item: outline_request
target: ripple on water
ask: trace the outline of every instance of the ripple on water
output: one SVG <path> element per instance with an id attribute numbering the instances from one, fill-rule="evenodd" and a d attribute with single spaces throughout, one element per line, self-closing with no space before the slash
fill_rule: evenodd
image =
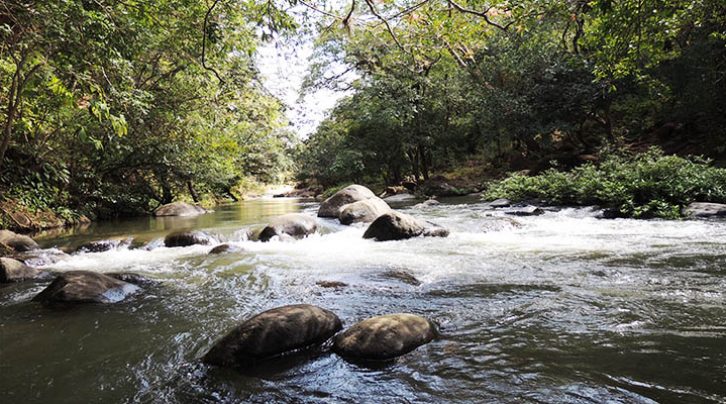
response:
<path id="1" fill-rule="evenodd" d="M 262 225 L 269 214 L 263 208 L 253 215 L 236 210 L 242 205 L 256 212 L 258 206 L 250 203 L 222 208 L 193 222 L 197 228 L 224 235 L 238 250 L 208 257 L 212 245 L 165 249 L 159 241 L 164 237 L 156 227 L 138 236 L 152 241 L 144 248 L 73 255 L 45 268 L 53 271 L 88 270 L 105 272 L 132 271 L 160 281 L 128 301 L 108 307 L 86 306 L 64 311 L 49 311 L 29 301 L 45 284 L 19 284 L 0 288 L 0 322 L 3 375 L 0 390 L 11 402 L 21 397 L 40 402 L 71 395 L 81 401 L 202 402 L 482 402 L 593 402 L 726 401 L 726 328 L 726 276 L 726 222 L 599 220 L 592 209 L 564 209 L 539 216 L 515 218 L 521 225 L 490 226 L 505 215 L 484 205 L 442 205 L 408 209 L 409 213 L 451 228 L 452 236 L 379 243 L 362 239 L 364 226 L 344 227 L 331 220 L 321 220 L 325 232 L 300 241 L 260 243 L 245 240 L 246 228 Z M 374 315 L 406 311 L 427 316 L 439 324 L 443 337 L 384 367 L 359 367 L 326 352 L 287 359 L 250 373 L 208 368 L 197 361 L 220 336 L 243 320 L 263 310 L 292 303 L 312 303 L 335 311 L 347 325 Z M 345 282 L 345 288 L 321 288 L 318 281 Z M 270 209 L 276 214 L 298 209 L 294 204 Z M 301 209 L 314 215 L 316 204 L 305 204 Z"/>

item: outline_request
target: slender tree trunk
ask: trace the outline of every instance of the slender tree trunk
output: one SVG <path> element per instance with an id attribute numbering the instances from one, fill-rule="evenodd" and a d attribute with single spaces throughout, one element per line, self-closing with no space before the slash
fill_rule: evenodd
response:
<path id="1" fill-rule="evenodd" d="M 191 180 L 187 180 L 187 187 L 190 194 L 194 202 L 197 203 L 199 202 L 199 196 L 193 185 L 193 183 Z"/>
<path id="2" fill-rule="evenodd" d="M 22 59 L 16 66 L 16 70 L 13 76 L 11 86 L 9 91 L 5 117 L 6 118 L 3 126 L 2 139 L 0 143 L 0 172 L 2 172 L 4 163 L 4 158 L 10 143 L 12 135 L 12 129 L 17 108 L 16 100 L 17 96 L 20 78 L 20 70 L 24 63 L 24 59 Z"/>

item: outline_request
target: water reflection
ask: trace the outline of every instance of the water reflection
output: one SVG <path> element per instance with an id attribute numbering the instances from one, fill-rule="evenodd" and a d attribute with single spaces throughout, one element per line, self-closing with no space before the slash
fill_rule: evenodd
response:
<path id="1" fill-rule="evenodd" d="M 109 272 L 123 270 L 141 273 L 161 282 L 125 302 L 109 306 L 82 306 L 60 312 L 48 310 L 29 301 L 44 284 L 15 284 L 0 288 L 0 402 L 606 402 L 726 402 L 726 270 L 726 222 L 597 220 L 591 210 L 568 209 L 530 218 L 516 218 L 520 225 L 481 229 L 500 214 L 481 205 L 457 204 L 407 208 L 410 213 L 448 226 L 453 232 L 448 239 L 416 239 L 382 244 L 362 239 L 363 227 L 343 227 L 330 220 L 320 220 L 326 232 L 301 241 L 262 243 L 246 242 L 238 230 L 264 222 L 267 217 L 295 211 L 315 212 L 315 205 L 277 198 L 222 206 L 212 214 L 191 218 L 146 218 L 94 224 L 90 228 L 42 237 L 42 245 L 69 248 L 89 240 L 132 235 L 149 243 L 180 227 L 200 229 L 227 236 L 237 249 L 221 255 L 206 255 L 212 246 L 122 250 L 74 255 L 51 266 L 55 270 L 84 269 Z M 379 369 L 357 366 L 328 353 L 294 358 L 250 372 L 210 369 L 197 361 L 216 340 L 240 321 L 268 308 L 295 303 L 316 304 L 336 312 L 347 326 L 371 316 L 395 312 L 410 312 L 426 316 L 440 324 L 443 337 Z M 320 281 L 345 283 L 345 287 L 323 288 Z"/>

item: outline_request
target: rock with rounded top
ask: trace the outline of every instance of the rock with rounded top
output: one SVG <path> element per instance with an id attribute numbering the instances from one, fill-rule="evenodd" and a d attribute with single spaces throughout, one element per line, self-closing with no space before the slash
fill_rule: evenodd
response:
<path id="1" fill-rule="evenodd" d="M 0 242 L 18 252 L 24 252 L 38 249 L 39 247 L 37 243 L 31 238 L 27 236 L 23 235 L 7 230 L 0 230 Z"/>
<path id="2" fill-rule="evenodd" d="M 161 206 L 154 211 L 154 216 L 160 217 L 163 216 L 194 216 L 204 214 L 208 212 L 201 207 L 184 202 L 173 202 Z"/>
<path id="3" fill-rule="evenodd" d="M 373 197 L 365 200 L 359 201 L 343 206 L 340 213 L 339 218 L 341 224 L 348 225 L 355 223 L 368 223 L 373 221 L 383 214 L 392 210 L 385 201 L 377 197 Z"/>
<path id="4" fill-rule="evenodd" d="M 300 213 L 291 213 L 272 218 L 259 234 L 258 239 L 263 242 L 268 241 L 276 236 L 282 238 L 289 237 L 297 239 L 303 238 L 316 232 L 318 228 L 317 220 L 312 216 Z"/>
<path id="5" fill-rule="evenodd" d="M 726 217 L 726 204 L 713 203 L 699 202 L 695 202 L 690 204 L 682 210 L 683 215 L 689 218 L 705 218 Z"/>
<path id="6" fill-rule="evenodd" d="M 325 217 L 338 218 L 342 207 L 348 204 L 376 197 L 376 195 L 369 189 L 360 185 L 354 184 L 340 190 L 333 195 L 322 202 L 318 211 L 318 217 Z"/>
<path id="7" fill-rule="evenodd" d="M 59 303 L 117 303 L 140 290 L 138 286 L 112 277 L 104 274 L 88 271 L 70 271 L 59 274 L 52 283 L 32 299 L 46 304 Z"/>
<path id="8" fill-rule="evenodd" d="M 369 360 L 389 360 L 405 354 L 412 351 L 418 347 L 431 341 L 437 337 L 437 327 L 428 319 L 416 315 L 405 313 L 399 313 L 373 317 L 355 324 L 335 337 L 333 348 L 334 352 L 348 359 Z"/>
<path id="9" fill-rule="evenodd" d="M 43 275 L 43 271 L 26 265 L 22 262 L 11 258 L 4 257 L 0 259 L 0 283 L 5 283 L 16 282 L 31 279 L 35 279 Z"/>
<path id="10" fill-rule="evenodd" d="M 409 215 L 396 211 L 392 211 L 379 217 L 373 222 L 372 222 L 362 237 L 366 239 L 373 239 L 380 241 L 402 240 L 420 236 L 445 237 L 449 235 L 448 230 L 435 224 L 419 220 Z"/>
<path id="11" fill-rule="evenodd" d="M 164 240 L 164 245 L 167 247 L 184 247 L 194 245 L 209 245 L 212 241 L 212 237 L 206 233 L 201 231 L 177 231 L 166 236 Z"/>
<path id="12" fill-rule="evenodd" d="M 320 344 L 326 341 L 342 328 L 342 323 L 338 317 L 330 311 L 313 305 L 305 304 L 299 304 L 280 307 L 263 312 L 242 323 L 217 342 L 203 358 L 204 363 L 218 366 L 233 367 L 245 367 L 253 365 L 259 361 L 281 355 L 296 350 Z"/>

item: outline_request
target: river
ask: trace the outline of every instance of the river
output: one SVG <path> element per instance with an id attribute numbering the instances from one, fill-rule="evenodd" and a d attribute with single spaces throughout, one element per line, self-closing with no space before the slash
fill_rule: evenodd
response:
<path id="1" fill-rule="evenodd" d="M 37 238 L 42 247 L 70 249 L 85 241 L 132 235 L 138 248 L 76 254 L 47 267 L 51 270 L 130 271 L 159 281 L 126 301 L 109 305 L 81 305 L 65 309 L 49 308 L 29 300 L 47 284 L 23 283 L 0 287 L 0 403 L 231 402 L 369 402 L 373 403 L 442 402 L 726 402 L 726 221 L 600 220 L 592 209 L 559 209 L 540 216 L 516 218 L 521 227 L 500 219 L 503 213 L 465 199 L 453 199 L 435 206 L 401 208 L 406 212 L 450 228 L 449 238 L 420 238 L 394 242 L 362 240 L 363 227 L 346 227 L 322 218 L 322 232 L 298 242 L 245 242 L 245 229 L 278 214 L 300 211 L 314 215 L 318 204 L 290 199 L 262 199 L 221 206 L 213 213 L 193 218 L 147 218 L 98 223 L 82 230 L 70 230 Z M 409 312 L 429 317 L 440 325 L 442 337 L 385 366 L 365 367 L 349 363 L 333 354 L 298 356 L 246 371 L 215 369 L 199 364 L 198 359 L 229 329 L 259 311 L 292 303 L 312 303 L 336 312 L 346 325 L 380 313 Z M 182 228 L 201 229 L 233 241 L 242 251 L 207 256 L 210 246 L 164 248 L 160 240 L 170 231 Z M 325 288 L 316 284 L 321 281 L 343 281 L 348 287 Z"/>

